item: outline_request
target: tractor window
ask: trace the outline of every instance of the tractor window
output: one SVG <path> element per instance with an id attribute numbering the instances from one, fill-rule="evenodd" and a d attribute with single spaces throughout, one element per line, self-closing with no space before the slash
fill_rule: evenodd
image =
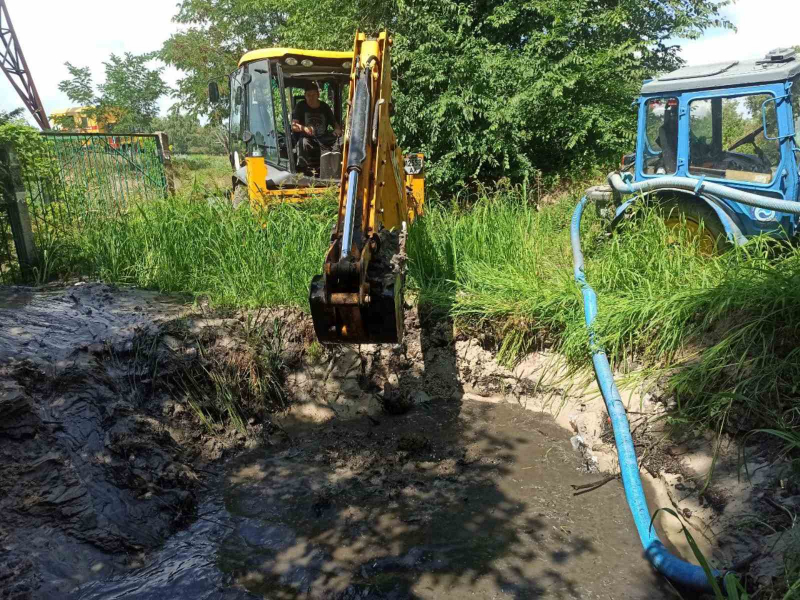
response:
<path id="1" fill-rule="evenodd" d="M 780 160 L 780 148 L 777 141 L 766 139 L 763 132 L 762 104 L 772 96 L 765 94 L 696 100 L 690 103 L 690 174 L 724 179 L 766 184 L 772 181 Z M 774 102 L 767 106 L 768 127 L 775 120 Z"/>
<path id="2" fill-rule="evenodd" d="M 643 151 L 644 173 L 649 175 L 664 174 L 672 174 L 676 172 L 677 162 L 678 128 L 678 102 L 676 98 L 656 98 L 647 101 L 646 110 L 646 142 Z"/>

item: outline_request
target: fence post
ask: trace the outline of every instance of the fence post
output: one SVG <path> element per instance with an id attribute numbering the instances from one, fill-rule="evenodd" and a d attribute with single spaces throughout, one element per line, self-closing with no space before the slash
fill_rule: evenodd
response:
<path id="1" fill-rule="evenodd" d="M 37 255 L 26 197 L 26 193 L 22 177 L 22 171 L 16 151 L 9 145 L 1 145 L 0 150 L 0 187 L 2 187 L 2 200 L 8 215 L 21 272 L 26 278 L 30 277 L 37 262 Z"/>
<path id="2" fill-rule="evenodd" d="M 166 178 L 167 188 L 170 195 L 174 195 L 175 191 L 174 174 L 171 161 L 171 152 L 169 144 L 168 134 L 164 132 L 155 132 L 159 154 L 163 163 Z"/>

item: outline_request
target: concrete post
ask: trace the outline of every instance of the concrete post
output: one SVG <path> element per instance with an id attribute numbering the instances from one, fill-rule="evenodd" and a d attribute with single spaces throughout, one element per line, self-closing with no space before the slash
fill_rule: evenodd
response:
<path id="1" fill-rule="evenodd" d="M 30 278 L 37 263 L 38 254 L 35 245 L 22 175 L 21 166 L 15 150 L 9 145 L 0 146 L 0 187 L 2 187 L 2 204 L 8 215 L 20 268 L 25 278 Z"/>
<path id="2" fill-rule="evenodd" d="M 174 173 L 171 161 L 171 151 L 169 143 L 168 134 L 164 132 L 155 132 L 160 157 L 161 157 L 165 172 L 167 187 L 167 189 L 170 195 L 174 195 L 175 191 L 175 182 Z"/>

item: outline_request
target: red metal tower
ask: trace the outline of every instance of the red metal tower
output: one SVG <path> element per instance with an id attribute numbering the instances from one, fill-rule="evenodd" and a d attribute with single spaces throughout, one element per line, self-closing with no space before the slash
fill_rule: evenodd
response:
<path id="1" fill-rule="evenodd" d="M 5 0 L 0 0 L 0 66 L 22 100 L 27 109 L 31 112 L 37 124 L 44 130 L 50 130 L 50 125 L 48 119 L 27 64 L 9 15 Z"/>

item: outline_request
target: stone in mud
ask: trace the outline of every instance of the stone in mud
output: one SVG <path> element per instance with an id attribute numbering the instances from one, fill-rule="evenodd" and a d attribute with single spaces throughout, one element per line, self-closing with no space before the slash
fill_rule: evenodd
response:
<path id="1" fill-rule="evenodd" d="M 414 405 L 426 405 L 430 403 L 432 399 L 425 391 L 419 390 L 411 394 L 411 398 L 410 398 Z"/>
<path id="2" fill-rule="evenodd" d="M 407 412 L 414 406 L 414 402 L 408 395 L 386 383 L 382 394 L 378 396 L 378 400 L 381 404 L 384 411 L 390 414 L 397 415 L 401 415 Z"/>

